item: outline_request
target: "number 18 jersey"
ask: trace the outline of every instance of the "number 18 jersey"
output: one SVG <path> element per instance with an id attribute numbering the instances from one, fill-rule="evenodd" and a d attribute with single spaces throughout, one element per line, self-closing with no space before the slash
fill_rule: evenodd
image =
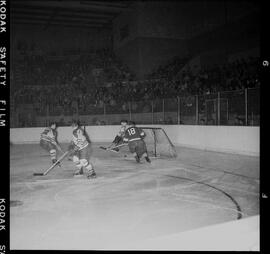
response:
<path id="1" fill-rule="evenodd" d="M 136 140 L 140 140 L 145 137 L 145 134 L 142 129 L 141 129 L 137 127 L 129 127 L 125 132 L 124 141 L 126 142 L 130 142 Z"/>

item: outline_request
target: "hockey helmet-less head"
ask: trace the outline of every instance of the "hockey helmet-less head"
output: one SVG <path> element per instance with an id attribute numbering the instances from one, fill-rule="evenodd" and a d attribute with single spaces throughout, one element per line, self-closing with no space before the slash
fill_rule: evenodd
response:
<path id="1" fill-rule="evenodd" d="M 73 129 L 77 129 L 80 125 L 79 121 L 73 120 L 71 126 Z"/>
<path id="2" fill-rule="evenodd" d="M 55 121 L 51 121 L 49 124 L 49 125 L 52 129 L 56 129 L 57 127 L 57 123 Z"/>
<path id="3" fill-rule="evenodd" d="M 126 120 L 121 120 L 120 122 L 122 126 L 126 126 L 128 123 L 128 121 Z"/>
<path id="4" fill-rule="evenodd" d="M 134 121 L 130 121 L 129 124 L 129 126 L 136 126 L 136 123 Z"/>

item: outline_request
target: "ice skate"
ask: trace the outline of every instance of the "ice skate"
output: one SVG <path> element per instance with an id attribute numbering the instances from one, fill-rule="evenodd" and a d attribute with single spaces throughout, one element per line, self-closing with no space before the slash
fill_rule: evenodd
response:
<path id="1" fill-rule="evenodd" d="M 97 178 L 96 177 L 96 173 L 94 172 L 90 173 L 87 175 L 88 180 L 89 179 Z"/>
<path id="2" fill-rule="evenodd" d="M 83 174 L 83 169 L 81 168 L 82 169 L 77 169 L 74 174 L 73 176 L 76 177 L 84 175 Z"/>

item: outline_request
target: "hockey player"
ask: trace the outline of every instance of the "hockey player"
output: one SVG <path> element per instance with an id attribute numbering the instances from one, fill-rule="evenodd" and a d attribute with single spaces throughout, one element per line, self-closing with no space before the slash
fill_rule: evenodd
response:
<path id="1" fill-rule="evenodd" d="M 121 120 L 121 126 L 119 132 L 116 136 L 111 144 L 107 149 L 111 149 L 117 151 L 118 153 L 119 149 L 120 148 L 116 147 L 123 143 L 123 139 L 125 135 L 125 132 L 128 126 L 127 127 L 128 121 L 126 120 Z M 116 148 L 111 148 L 114 147 Z"/>
<path id="2" fill-rule="evenodd" d="M 125 135 L 123 139 L 124 142 L 128 142 L 129 149 L 130 151 L 133 155 L 138 163 L 140 162 L 140 158 L 143 157 L 144 157 L 147 162 L 150 163 L 151 163 L 150 159 L 149 159 L 147 150 L 146 145 L 143 139 L 145 138 L 146 134 L 140 128 L 136 127 L 136 126 L 134 122 L 130 122 L 129 127 L 125 132 Z"/>
<path id="3" fill-rule="evenodd" d="M 42 148 L 50 153 L 50 155 L 53 165 L 57 160 L 57 150 L 63 151 L 62 150 L 57 140 L 57 126 L 55 122 L 51 122 L 49 126 L 50 127 L 45 128 L 45 129 L 41 134 L 40 141 L 40 145 Z M 60 163 L 57 165 L 60 166 Z"/>
<path id="4" fill-rule="evenodd" d="M 74 176 L 83 175 L 84 173 L 83 169 L 84 167 L 87 171 L 87 178 L 95 178 L 96 176 L 93 166 L 90 162 L 91 150 L 90 143 L 91 143 L 89 138 L 86 132 L 80 126 L 78 122 L 73 122 L 72 125 L 72 140 L 70 145 L 69 148 L 70 152 L 72 150 L 74 151 L 73 156 L 73 161 L 76 165 L 76 170 L 74 174 Z"/>

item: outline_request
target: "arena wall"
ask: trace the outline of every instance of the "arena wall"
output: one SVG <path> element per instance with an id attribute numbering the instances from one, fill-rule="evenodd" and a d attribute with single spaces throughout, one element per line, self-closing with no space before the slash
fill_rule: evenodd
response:
<path id="1" fill-rule="evenodd" d="M 220 50 L 229 55 L 237 53 L 237 52 L 246 51 L 259 46 L 260 42 L 259 32 L 257 28 L 259 23 L 260 17 L 260 12 L 254 12 L 242 18 L 215 28 L 202 34 L 199 34 L 190 38 L 187 43 L 190 55 L 195 56 L 202 54 L 204 52 L 211 52 L 215 51 L 216 55 L 219 50 Z M 207 61 L 206 57 L 203 61 Z M 230 47 L 227 46 L 230 45 Z"/>
<path id="2" fill-rule="evenodd" d="M 155 68 L 169 60 L 176 55 L 183 56 L 187 55 L 187 47 L 185 39 L 185 29 L 182 12 L 183 4 L 169 2 L 170 4 L 163 2 L 156 5 L 155 3 L 147 2 L 139 2 L 131 5 L 131 7 L 113 20 L 113 32 L 114 49 L 116 54 L 136 75 L 137 79 L 142 79 Z M 122 32 L 125 27 L 126 29 L 126 36 L 121 36 Z"/>
<path id="3" fill-rule="evenodd" d="M 154 127 L 162 127 L 166 132 L 173 143 L 178 146 L 182 146 L 211 151 L 224 152 L 248 155 L 259 156 L 260 150 L 260 127 L 228 126 L 207 126 L 185 125 L 147 125 Z M 44 128 L 12 128 L 10 132 L 10 140 L 12 144 L 39 143 L 40 134 Z M 93 143 L 94 142 L 111 142 L 119 130 L 119 126 L 114 125 L 112 126 L 87 126 L 86 129 Z M 59 138 L 58 136 L 59 142 L 69 142 L 71 139 L 71 127 L 58 127 Z"/>
<path id="4" fill-rule="evenodd" d="M 79 29 L 66 27 L 54 26 L 50 26 L 46 31 L 42 25 L 35 24 L 26 26 L 22 25 L 11 26 L 12 50 L 12 54 L 18 55 L 19 51 L 18 48 L 19 44 L 27 46 L 27 52 L 32 46 L 36 49 L 34 51 L 38 54 L 50 54 L 54 52 L 60 55 L 64 54 L 66 50 L 78 50 L 85 51 L 101 49 L 107 47 L 111 47 L 111 31 L 107 29 L 91 28 L 93 29 Z"/>

